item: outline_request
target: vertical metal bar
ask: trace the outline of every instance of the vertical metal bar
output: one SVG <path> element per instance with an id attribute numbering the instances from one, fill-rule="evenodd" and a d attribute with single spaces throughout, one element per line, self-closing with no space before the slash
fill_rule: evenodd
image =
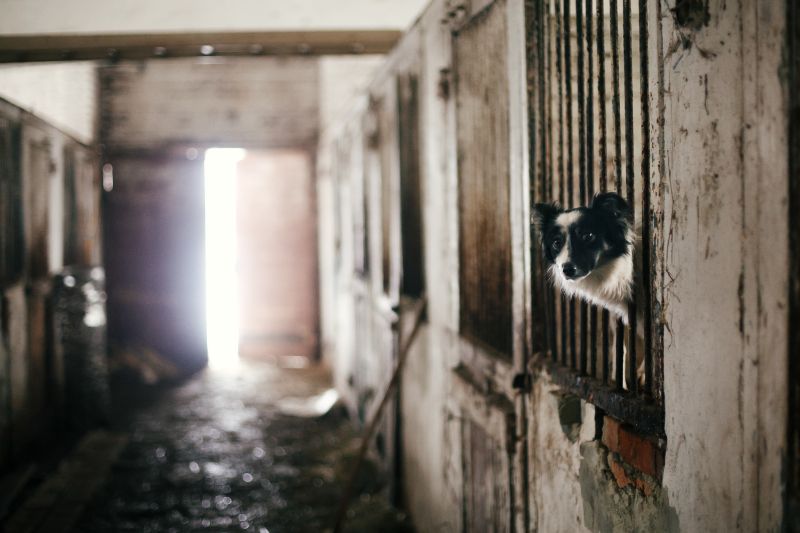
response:
<path id="1" fill-rule="evenodd" d="M 631 18 L 631 0 L 623 0 L 623 52 L 624 74 L 625 124 L 626 192 L 627 199 L 631 207 L 631 219 L 634 224 L 635 187 L 634 160 L 633 101 L 633 92 Z M 629 324 L 628 361 L 629 359 L 628 391 L 635 394 L 637 386 L 636 377 L 637 356 L 636 351 L 636 303 L 634 298 L 628 305 Z"/>
<path id="2" fill-rule="evenodd" d="M 622 156 L 621 127 L 621 112 L 619 82 L 619 57 L 618 4 L 617 0 L 610 0 L 610 24 L 612 55 L 612 112 L 614 128 L 615 163 L 615 190 L 621 193 L 622 185 Z M 622 323 L 619 319 L 617 322 L 615 356 L 615 377 L 617 389 L 623 390 L 624 330 Z"/>
<path id="3" fill-rule="evenodd" d="M 609 330 L 610 326 L 609 321 L 609 312 L 605 308 L 602 313 L 602 380 L 604 384 L 608 384 L 609 374 Z"/>
<path id="4" fill-rule="evenodd" d="M 606 90 L 605 67 L 605 47 L 604 0 L 597 0 L 597 29 L 596 33 L 597 41 L 597 55 L 599 60 L 598 67 L 598 92 L 599 114 L 599 153 L 600 165 L 599 186 L 601 192 L 606 192 L 608 187 L 607 178 L 607 142 L 606 119 Z"/>
<path id="5" fill-rule="evenodd" d="M 573 130 L 572 121 L 573 116 L 572 101 L 572 83 L 571 52 L 570 5 L 573 0 L 567 0 L 564 11 L 564 57 L 566 92 L 567 130 L 567 144 L 568 148 L 567 169 L 567 190 L 569 207 L 574 207 L 575 203 L 574 190 L 575 175 L 574 168 Z M 570 364 L 572 369 L 577 369 L 576 332 L 576 311 L 575 300 L 570 298 L 568 303 L 569 313 L 569 340 Z"/>
<path id="6" fill-rule="evenodd" d="M 585 205 L 587 188 L 586 155 L 587 148 L 586 143 L 585 61 L 583 7 L 580 0 L 576 0 L 575 12 L 576 24 L 577 72 L 577 102 L 578 124 L 578 141 L 579 163 L 578 171 L 579 193 L 579 205 Z M 580 306 L 580 327 L 579 332 L 580 338 L 579 367 L 581 373 L 586 374 L 587 368 L 587 356 L 588 310 L 586 302 L 581 301 Z"/>
<path id="7" fill-rule="evenodd" d="M 586 165 L 587 187 L 587 205 L 595 195 L 594 165 L 594 152 L 595 148 L 594 133 L 594 50 L 592 16 L 593 18 L 593 0 L 586 0 L 586 19 L 585 23 L 586 31 L 586 43 L 588 63 L 587 78 L 587 88 L 588 92 L 586 109 L 587 113 L 586 126 L 586 135 L 587 157 Z M 597 310 L 596 306 L 591 306 L 590 313 L 590 376 L 597 377 L 597 333 L 598 321 Z"/>
<path id="8" fill-rule="evenodd" d="M 562 43 L 562 38 L 564 34 L 563 5 L 563 0 L 558 0 L 556 22 L 557 27 L 556 44 L 557 53 L 556 62 L 558 89 L 558 106 L 559 116 L 558 120 L 559 132 L 559 201 L 562 206 L 566 206 L 567 198 L 565 192 L 565 163 L 564 128 L 565 118 L 563 80 L 564 58 Z M 567 309 L 566 297 L 560 292 L 556 290 L 556 297 L 559 303 L 560 317 L 561 360 L 563 365 L 567 364 Z"/>
<path id="9" fill-rule="evenodd" d="M 624 376 L 623 372 L 624 368 L 624 340 L 625 328 L 622 319 L 617 318 L 615 341 L 616 339 L 615 368 L 615 384 L 617 390 L 622 391 L 623 387 Z"/>
<path id="10" fill-rule="evenodd" d="M 622 185 L 621 130 L 620 118 L 621 114 L 619 84 L 619 61 L 618 8 L 617 0 L 610 0 L 610 22 L 612 53 L 612 111 L 614 126 L 615 162 L 615 190 L 621 193 Z"/>
<path id="11" fill-rule="evenodd" d="M 600 175 L 600 191 L 606 192 L 608 188 L 607 163 L 607 140 L 606 117 L 606 90 L 605 67 L 605 41 L 604 0 L 597 0 L 597 53 L 599 61 L 598 68 L 598 81 L 599 125 L 600 136 L 599 143 Z M 602 313 L 602 375 L 603 383 L 608 383 L 609 373 L 609 311 L 604 309 Z"/>
<path id="12" fill-rule="evenodd" d="M 642 240 L 642 268 L 643 320 L 645 377 L 644 392 L 649 397 L 653 397 L 652 309 L 651 295 L 654 289 L 651 282 L 651 237 L 650 232 L 651 222 L 650 173 L 650 131 L 649 108 L 649 87 L 647 5 L 647 0 L 639 0 L 639 32 L 640 75 L 642 146 L 641 179 L 642 183 L 642 220 L 641 224 Z"/>
<path id="13" fill-rule="evenodd" d="M 553 68 L 552 61 L 553 50 L 552 33 L 551 0 L 547 0 L 543 9 L 543 14 L 545 26 L 546 52 L 546 61 L 543 67 L 542 81 L 546 92 L 546 109 L 544 119 L 546 126 L 546 145 L 548 149 L 547 158 L 548 181 L 546 194 L 548 200 L 554 200 L 554 163 L 555 155 L 553 143 L 552 94 L 552 72 Z M 550 334 L 552 357 L 554 361 L 558 361 L 559 356 L 558 345 L 556 338 L 557 321 L 555 314 L 555 298 L 552 290 L 546 290 L 548 311 L 548 326 Z"/>
<path id="14" fill-rule="evenodd" d="M 540 199 L 549 201 L 552 197 L 551 174 L 548 170 L 548 166 L 552 158 L 548 150 L 549 142 L 549 122 L 545 105 L 545 94 L 548 86 L 546 76 L 545 57 L 549 52 L 544 47 L 545 29 L 545 3 L 549 4 L 549 0 L 536 1 L 535 10 L 537 40 L 536 51 L 536 58 L 538 109 L 539 152 L 538 163 L 540 170 L 540 174 L 537 185 L 540 189 Z M 552 292 L 548 286 L 544 275 L 546 268 L 542 260 L 540 269 L 542 273 L 541 286 L 545 320 L 544 326 L 545 344 L 553 360 L 557 360 L 558 356 L 555 335 L 555 323 L 551 308 Z M 536 141 L 532 139 L 534 146 Z"/>

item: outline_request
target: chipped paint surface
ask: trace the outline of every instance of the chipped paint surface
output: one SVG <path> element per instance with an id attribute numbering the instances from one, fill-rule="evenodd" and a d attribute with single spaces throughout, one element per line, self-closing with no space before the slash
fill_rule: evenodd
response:
<path id="1" fill-rule="evenodd" d="M 457 168 L 466 157 L 458 151 L 471 123 L 457 107 L 459 65 L 451 63 L 449 30 L 463 31 L 473 14 L 465 3 L 435 1 L 378 71 L 373 87 L 379 86 L 409 63 L 422 59 L 421 93 L 426 273 L 430 313 L 427 326 L 413 348 L 403 386 L 404 451 L 407 493 L 410 510 L 422 531 L 457 531 L 474 523 L 464 504 L 471 488 L 464 474 L 474 468 L 462 432 L 482 416 L 466 408 L 474 398 L 503 397 L 512 401 L 516 419 L 497 426 L 481 426 L 491 440 L 511 429 L 517 436 L 510 462 L 514 525 L 541 531 L 616 531 L 777 530 L 781 519 L 781 463 L 784 452 L 787 392 L 785 386 L 787 302 L 786 169 L 785 108 L 779 71 L 783 33 L 782 11 L 770 2 L 749 6 L 711 0 L 676 22 L 664 3 L 648 2 L 649 42 L 650 169 L 653 215 L 654 338 L 657 348 L 663 335 L 663 374 L 666 432 L 663 480 L 626 485 L 626 472 L 598 442 L 594 406 L 582 402 L 580 423 L 559 418 L 559 390 L 546 373 L 534 375 L 530 395 L 508 390 L 515 366 L 501 363 L 459 334 L 459 189 L 466 174 Z M 530 253 L 514 198 L 527 195 L 527 154 L 519 161 L 513 146 L 527 146 L 526 132 L 517 128 L 518 72 L 525 67 L 509 23 L 508 77 L 499 83 L 508 85 L 510 100 L 508 206 L 512 237 L 513 343 L 514 365 L 525 360 L 529 318 L 537 319 L 529 298 Z M 346 275 L 322 281 L 328 298 L 341 302 L 323 313 L 323 321 L 354 332 L 362 328 L 361 317 L 347 310 L 352 300 L 371 301 L 370 292 L 350 291 Z M 339 163 L 330 157 L 331 140 L 361 121 L 367 100 L 350 115 L 323 131 L 319 157 L 329 165 L 320 174 L 320 191 L 332 189 L 331 177 Z M 337 362 L 361 357 L 335 326 L 325 328 L 335 373 L 341 372 Z M 338 229 L 352 223 L 350 201 L 334 205 L 335 196 L 327 193 L 327 217 L 339 210 Z M 479 4 L 506 10 L 510 22 L 520 15 L 518 2 Z M 323 270 L 339 253 L 331 246 L 323 257 Z M 352 396 L 358 390 L 341 377 L 337 382 Z M 347 269 L 348 238 L 344 238 L 341 267 Z M 378 231 L 371 231 L 373 250 L 381 249 Z M 368 200 L 367 210 L 380 209 L 377 199 Z M 466 389 L 458 383 L 458 375 L 469 376 Z M 422 42 L 420 53 L 411 43 Z M 350 191 L 347 181 L 336 184 Z M 338 352 L 345 345 L 352 355 Z"/>

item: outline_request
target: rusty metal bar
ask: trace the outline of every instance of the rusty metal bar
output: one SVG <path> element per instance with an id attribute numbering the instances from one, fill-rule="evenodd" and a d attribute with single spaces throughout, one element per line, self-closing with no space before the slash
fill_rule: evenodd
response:
<path id="1" fill-rule="evenodd" d="M 615 165 L 615 189 L 617 192 L 621 191 L 622 185 L 621 132 L 621 125 L 620 118 L 621 114 L 619 84 L 619 62 L 618 8 L 617 0 L 610 0 L 610 25 L 612 48 L 612 113 L 614 125 Z"/>
<path id="2" fill-rule="evenodd" d="M 608 310 L 604 309 L 602 313 L 602 380 L 604 384 L 607 384 L 609 379 L 609 337 L 610 319 Z"/>
<path id="3" fill-rule="evenodd" d="M 578 135 L 579 169 L 578 174 L 579 190 L 579 205 L 585 205 L 587 201 L 587 162 L 586 127 L 585 62 L 583 9 L 580 0 L 576 0 L 575 12 L 576 22 L 576 35 L 578 83 L 577 88 Z M 585 301 L 580 302 L 580 326 L 579 330 L 580 338 L 579 367 L 581 372 L 585 374 L 587 370 L 588 344 L 588 307 Z"/>
<path id="4" fill-rule="evenodd" d="M 537 362 L 547 368 L 554 382 L 564 390 L 583 398 L 590 398 L 592 403 L 598 408 L 609 415 L 628 424 L 641 434 L 664 436 L 664 410 L 653 404 L 603 386 L 598 380 L 587 376 L 582 376 L 567 368 L 550 363 L 546 360 Z"/>
<path id="5" fill-rule="evenodd" d="M 586 128 L 586 138 L 587 154 L 586 169 L 587 191 L 587 205 L 595 195 L 594 159 L 594 152 L 595 148 L 594 135 L 594 64 L 593 31 L 592 17 L 593 17 L 592 0 L 586 0 L 585 8 L 586 12 L 586 45 L 588 61 L 587 76 L 587 87 L 588 91 L 586 109 L 587 113 Z M 589 336 L 591 340 L 590 349 L 590 369 L 589 374 L 593 377 L 597 377 L 597 333 L 598 321 L 597 310 L 596 306 L 590 306 L 590 331 Z"/>
<path id="6" fill-rule="evenodd" d="M 615 163 L 615 191 L 620 192 L 622 188 L 622 156 L 620 91 L 619 90 L 619 42 L 618 19 L 618 5 L 617 0 L 610 0 L 610 26 L 612 50 L 612 112 L 614 128 Z M 623 387 L 624 345 L 623 337 L 624 328 L 618 319 L 616 333 L 615 366 L 615 376 L 616 386 L 620 391 Z"/>
<path id="7" fill-rule="evenodd" d="M 556 63 L 558 87 L 558 99 L 559 117 L 558 121 L 559 133 L 559 201 L 562 206 L 566 206 L 565 180 L 564 131 L 565 116 L 564 103 L 564 53 L 562 45 L 562 38 L 564 34 L 563 7 L 563 0 L 558 0 L 556 18 L 557 33 L 556 38 Z M 567 365 L 567 325 L 566 298 L 556 290 L 556 297 L 559 302 L 560 320 L 560 341 L 562 364 Z"/>
<path id="8" fill-rule="evenodd" d="M 623 0 L 623 51 L 624 85 L 625 127 L 625 148 L 626 194 L 628 202 L 631 207 L 631 221 L 635 223 L 634 213 L 635 199 L 634 142 L 633 109 L 632 37 L 631 32 L 631 0 Z M 629 392 L 636 393 L 636 364 L 637 360 L 636 347 L 636 302 L 634 297 L 629 304 L 628 311 L 629 326 L 628 367 L 629 372 L 627 388 Z"/>
<path id="9" fill-rule="evenodd" d="M 546 145 L 548 149 L 547 158 L 548 182 L 546 188 L 548 200 L 554 198 L 554 159 L 555 159 L 553 138 L 552 115 L 553 100 L 551 84 L 552 80 L 550 75 L 553 65 L 552 17 L 550 15 L 550 0 L 546 0 L 542 12 L 542 16 L 545 20 L 546 58 L 546 62 L 540 72 L 540 80 L 546 93 L 546 108 L 543 119 L 546 124 Z M 555 311 L 556 307 L 555 300 L 555 293 L 551 290 L 545 289 L 546 303 L 548 310 L 548 327 L 550 331 L 551 350 L 553 360 L 558 362 L 559 356 L 557 337 L 557 327 Z"/>
<path id="10" fill-rule="evenodd" d="M 600 141 L 599 146 L 600 172 L 600 191 L 604 192 L 608 191 L 607 160 L 607 135 L 606 112 L 606 89 L 605 66 L 605 43 L 604 0 L 597 0 L 597 39 L 598 71 L 598 89 Z M 602 380 L 604 384 L 608 384 L 609 374 L 609 335 L 610 319 L 608 310 L 604 309 L 602 313 Z"/>
<path id="11" fill-rule="evenodd" d="M 574 164 L 573 131 L 572 86 L 571 51 L 570 6 L 572 0 L 567 0 L 564 11 L 564 55 L 566 90 L 567 120 L 567 143 L 568 147 L 567 170 L 568 207 L 575 207 L 574 184 L 575 179 Z M 568 306 L 569 343 L 570 363 L 573 369 L 577 368 L 576 331 L 576 307 L 574 299 L 569 299 Z"/>
<path id="12" fill-rule="evenodd" d="M 650 159 L 649 81 L 648 54 L 647 0 L 639 0 L 639 31 L 640 77 L 642 156 L 641 169 L 642 191 L 642 220 L 641 225 L 642 259 L 642 277 L 643 319 L 645 379 L 644 392 L 648 397 L 653 397 L 653 361 L 652 338 L 652 303 L 651 294 L 656 289 L 652 286 L 651 265 L 651 234 Z"/>
<path id="13" fill-rule="evenodd" d="M 615 383 L 617 391 L 623 391 L 623 386 L 624 376 L 623 372 L 624 366 L 624 338 L 625 328 L 622 320 L 618 318 L 617 320 L 616 333 L 615 337 L 616 343 L 615 377 Z"/>
<path id="14" fill-rule="evenodd" d="M 535 6 L 536 57 L 536 65 L 537 73 L 540 83 L 536 85 L 538 109 L 538 131 L 539 155 L 537 163 L 540 173 L 541 198 L 545 200 L 551 198 L 550 175 L 547 164 L 550 158 L 548 152 L 547 126 L 549 122 L 546 117 L 545 98 L 546 91 L 545 76 L 545 67 L 544 30 L 545 21 L 544 14 L 544 2 L 537 2 Z M 544 326 L 545 346 L 553 358 L 557 358 L 557 350 L 555 341 L 554 322 L 550 306 L 552 294 L 543 275 L 540 281 L 540 287 L 543 298 L 542 302 L 545 308 L 546 320 Z M 544 260 L 539 260 L 540 270 L 544 275 L 546 269 Z M 531 140 L 535 145 L 536 139 Z"/>

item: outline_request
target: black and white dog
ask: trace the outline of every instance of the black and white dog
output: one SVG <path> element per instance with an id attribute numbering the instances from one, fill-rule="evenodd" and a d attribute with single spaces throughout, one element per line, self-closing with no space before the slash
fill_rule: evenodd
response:
<path id="1" fill-rule="evenodd" d="M 535 204 L 532 215 L 532 222 L 539 235 L 549 275 L 554 285 L 569 297 L 578 297 L 590 303 L 607 309 L 626 323 L 628 319 L 628 304 L 634 295 L 634 259 L 635 233 L 632 223 L 632 214 L 628 203 L 616 193 L 604 193 L 596 196 L 590 206 L 565 210 L 556 204 Z"/>

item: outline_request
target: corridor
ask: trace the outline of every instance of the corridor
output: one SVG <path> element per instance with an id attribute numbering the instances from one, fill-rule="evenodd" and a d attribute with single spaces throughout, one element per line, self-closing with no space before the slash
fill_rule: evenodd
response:
<path id="1" fill-rule="evenodd" d="M 230 532 L 283 533 L 461 533 L 800 532 L 800 2 L 697 0 L 240 0 L 233 5 L 207 0 L 9 0 L 0 2 L 0 475 L 0 533 Z"/>
<path id="2" fill-rule="evenodd" d="M 321 416 L 310 418 L 283 414 L 296 411 L 327 389 L 329 375 L 319 366 L 291 370 L 267 363 L 244 363 L 232 371 L 207 370 L 177 387 L 150 387 L 128 384 L 116 388 L 122 391 L 115 399 L 115 430 L 127 438 L 127 444 L 112 466 L 106 482 L 71 531 L 91 533 L 111 532 L 249 531 L 274 533 L 308 531 L 321 532 L 331 528 L 344 483 L 350 474 L 359 441 L 342 408 L 337 406 Z M 346 531 L 411 532 L 406 516 L 390 508 L 379 495 L 384 487 L 373 463 L 366 463 L 362 469 Z"/>

